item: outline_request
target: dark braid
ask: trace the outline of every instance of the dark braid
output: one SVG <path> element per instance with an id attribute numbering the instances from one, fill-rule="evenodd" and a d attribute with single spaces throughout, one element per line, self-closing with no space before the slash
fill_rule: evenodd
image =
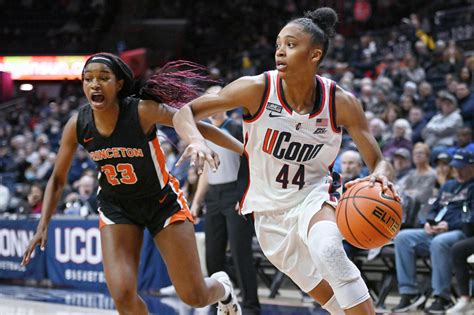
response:
<path id="1" fill-rule="evenodd" d="M 161 103 L 165 103 L 174 107 L 179 108 L 200 95 L 204 90 L 197 84 L 201 82 L 214 82 L 205 74 L 208 71 L 206 67 L 192 62 L 180 60 L 178 61 L 169 62 L 155 73 L 151 78 L 146 81 L 145 85 L 140 91 L 139 96 L 144 99 L 151 99 Z"/>
<path id="2" fill-rule="evenodd" d="M 320 62 L 323 60 L 327 52 L 329 44 L 329 40 L 335 35 L 334 27 L 338 20 L 336 12 L 331 8 L 327 7 L 323 7 L 316 10 L 312 11 L 305 12 L 304 17 L 295 19 L 289 22 L 288 24 L 293 23 L 300 25 L 304 31 L 311 35 L 312 37 L 313 44 L 318 45 L 322 45 L 323 49 L 322 56 Z"/>

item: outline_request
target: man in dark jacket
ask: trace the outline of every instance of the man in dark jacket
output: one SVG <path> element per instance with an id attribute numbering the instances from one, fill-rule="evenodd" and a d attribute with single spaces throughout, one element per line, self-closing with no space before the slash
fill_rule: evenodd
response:
<path id="1" fill-rule="evenodd" d="M 398 306 L 394 308 L 393 312 L 404 312 L 415 309 L 426 301 L 426 297 L 419 293 L 416 281 L 416 256 L 430 256 L 432 268 L 432 285 L 435 301 L 425 310 L 429 313 L 443 313 L 452 305 L 450 288 L 452 275 L 452 261 L 451 250 L 454 243 L 465 238 L 462 228 L 462 215 L 466 204 L 470 205 L 473 203 L 465 201 L 473 197 L 474 189 L 474 153 L 468 150 L 458 149 L 454 155 L 450 164 L 455 168 L 455 179 L 447 182 L 442 186 L 430 212 L 427 217 L 427 221 L 422 229 L 407 229 L 400 232 L 395 239 L 397 274 L 399 289 L 402 298 Z"/>

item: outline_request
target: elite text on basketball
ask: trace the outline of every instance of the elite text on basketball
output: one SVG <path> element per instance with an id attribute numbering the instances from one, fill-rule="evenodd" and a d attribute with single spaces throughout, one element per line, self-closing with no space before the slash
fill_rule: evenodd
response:
<path id="1" fill-rule="evenodd" d="M 399 224 L 396 222 L 394 218 L 383 209 L 377 206 L 376 206 L 374 210 L 373 209 L 372 214 L 385 224 L 392 233 L 394 237 L 396 233 L 397 233 L 399 228 Z"/>

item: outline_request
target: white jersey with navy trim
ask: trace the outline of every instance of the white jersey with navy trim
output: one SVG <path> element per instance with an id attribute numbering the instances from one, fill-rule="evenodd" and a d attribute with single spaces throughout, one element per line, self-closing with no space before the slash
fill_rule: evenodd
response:
<path id="1" fill-rule="evenodd" d="M 266 86 L 258 112 L 250 117 L 244 117 L 243 128 L 245 151 L 249 165 L 249 183 L 241 202 L 242 213 L 290 209 L 301 203 L 309 196 L 334 202 L 329 194 L 329 190 L 332 182 L 331 169 L 339 151 L 342 139 L 342 132 L 335 124 L 335 118 L 333 114 L 335 107 L 335 92 L 336 84 L 327 78 L 316 76 L 317 86 L 315 106 L 311 113 L 302 115 L 292 110 L 285 98 L 281 79 L 276 71 L 265 72 Z"/>

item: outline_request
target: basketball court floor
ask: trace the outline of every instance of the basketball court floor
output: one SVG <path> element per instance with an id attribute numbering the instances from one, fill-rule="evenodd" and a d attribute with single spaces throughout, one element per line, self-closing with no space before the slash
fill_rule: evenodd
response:
<path id="1" fill-rule="evenodd" d="M 1 284 L 0 289 L 0 315 L 63 315 L 116 314 L 111 297 L 105 294 L 66 290 L 19 286 Z M 300 293 L 295 290 L 282 290 L 281 295 L 273 299 L 266 298 L 268 293 L 261 289 L 260 293 L 262 305 L 262 315 L 323 315 L 328 313 L 316 306 L 308 299 L 303 299 Z M 211 308 L 192 309 L 181 302 L 175 297 L 161 297 L 149 295 L 143 295 L 151 313 L 162 315 L 208 315 Z M 398 297 L 389 296 L 387 300 L 388 308 L 398 303 Z M 377 314 L 392 314 L 388 311 L 378 310 Z M 407 314 L 425 314 L 422 312 L 412 312 Z"/>

